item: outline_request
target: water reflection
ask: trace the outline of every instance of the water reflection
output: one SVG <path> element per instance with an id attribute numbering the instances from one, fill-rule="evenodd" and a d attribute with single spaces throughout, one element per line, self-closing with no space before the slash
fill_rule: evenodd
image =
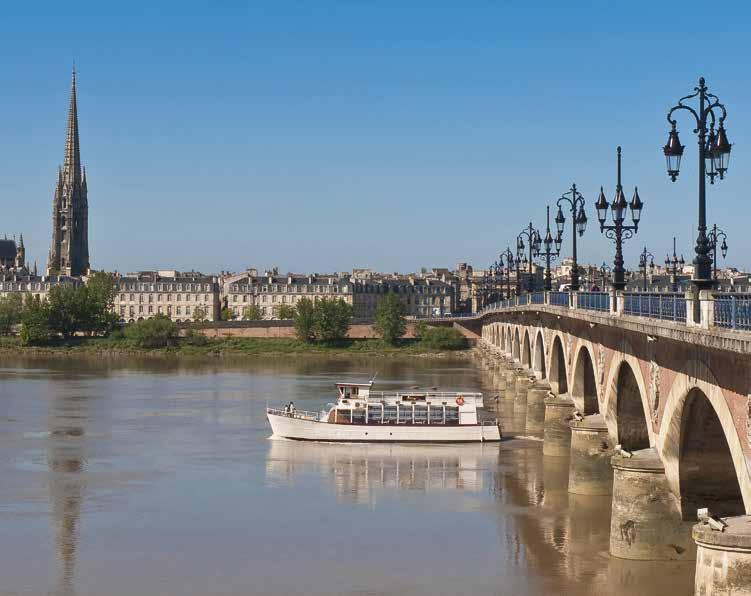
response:
<path id="1" fill-rule="evenodd" d="M 81 508 L 86 486 L 86 442 L 87 398 L 76 394 L 75 387 L 69 384 L 55 385 L 55 393 L 49 401 L 48 424 L 49 431 L 46 443 L 47 464 L 49 469 L 48 480 L 49 495 L 51 500 L 52 520 L 55 537 L 54 543 L 59 567 L 56 594 L 60 596 L 75 596 L 74 586 Z"/>
<path id="2" fill-rule="evenodd" d="M 490 476 L 489 468 L 497 456 L 498 446 L 474 445 L 445 446 L 437 445 L 360 444 L 310 443 L 273 438 L 266 460 L 266 478 L 269 483 L 293 486 L 305 475 L 315 474 L 329 482 L 337 499 L 344 502 L 372 505 L 377 495 L 385 489 L 391 490 L 428 492 L 452 490 L 457 491 L 479 492 L 484 488 Z"/>

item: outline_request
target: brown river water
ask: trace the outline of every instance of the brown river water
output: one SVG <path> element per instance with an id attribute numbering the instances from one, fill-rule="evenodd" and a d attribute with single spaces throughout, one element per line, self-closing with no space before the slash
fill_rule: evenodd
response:
<path id="1" fill-rule="evenodd" d="M 508 400 L 499 407 L 506 433 L 518 436 L 497 444 L 458 446 L 338 445 L 271 440 L 264 406 L 293 400 L 299 409 L 318 410 L 333 400 L 335 380 L 366 377 L 378 369 L 378 388 L 389 389 L 416 385 L 497 393 L 492 376 L 465 360 L 406 358 L 373 359 L 283 356 L 211 363 L 138 359 L 4 359 L 0 364 L 0 595 L 118 596 L 269 595 L 527 595 L 550 594 L 628 596 L 692 595 L 694 563 L 631 562 L 611 558 L 608 553 L 610 497 L 583 497 L 567 494 L 568 459 L 543 457 L 540 438 L 524 438 Z"/>

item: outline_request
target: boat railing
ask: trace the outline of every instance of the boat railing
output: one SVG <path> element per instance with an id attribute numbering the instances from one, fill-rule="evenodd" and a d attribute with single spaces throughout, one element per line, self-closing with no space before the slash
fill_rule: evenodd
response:
<path id="1" fill-rule="evenodd" d="M 319 422 L 321 414 L 318 412 L 314 412 L 299 410 L 292 410 L 292 411 L 281 409 L 271 408 L 267 408 L 267 413 L 275 415 L 298 419 L 309 420 Z"/>

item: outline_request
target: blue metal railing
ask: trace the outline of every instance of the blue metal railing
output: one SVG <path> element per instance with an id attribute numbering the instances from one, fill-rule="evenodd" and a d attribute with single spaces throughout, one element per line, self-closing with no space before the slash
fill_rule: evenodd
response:
<path id="1" fill-rule="evenodd" d="M 743 294 L 718 293 L 714 295 L 714 324 L 718 326 L 734 329 L 747 330 L 751 330 L 751 295 Z"/>
<path id="2" fill-rule="evenodd" d="M 686 302 L 684 294 L 669 293 L 626 293 L 623 295 L 624 301 L 624 314 L 635 316 L 652 318 L 686 323 Z"/>
<path id="3" fill-rule="evenodd" d="M 549 296 L 549 301 L 550 305 L 557 306 L 568 307 L 570 304 L 570 292 L 551 292 Z"/>
<path id="4" fill-rule="evenodd" d="M 521 305 L 525 305 L 528 303 L 527 299 L 527 295 L 522 293 L 517 298 L 517 304 L 521 306 Z"/>
<path id="5" fill-rule="evenodd" d="M 606 312 L 610 310 L 610 294 L 605 292 L 579 292 L 577 296 L 577 308 L 582 309 L 600 311 Z"/>
<path id="6" fill-rule="evenodd" d="M 530 295 L 531 300 L 531 304 L 544 304 L 545 300 L 545 296 L 544 292 L 535 292 Z"/>

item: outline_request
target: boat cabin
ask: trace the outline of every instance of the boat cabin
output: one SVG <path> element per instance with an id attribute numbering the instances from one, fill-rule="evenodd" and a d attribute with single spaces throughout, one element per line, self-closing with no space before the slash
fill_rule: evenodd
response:
<path id="1" fill-rule="evenodd" d="M 338 397 L 337 404 L 329 411 L 328 422 L 337 424 L 380 425 L 477 425 L 477 408 L 483 406 L 482 393 L 466 393 L 417 390 L 390 393 L 382 392 L 372 392 L 372 381 L 367 383 L 337 383 Z"/>

